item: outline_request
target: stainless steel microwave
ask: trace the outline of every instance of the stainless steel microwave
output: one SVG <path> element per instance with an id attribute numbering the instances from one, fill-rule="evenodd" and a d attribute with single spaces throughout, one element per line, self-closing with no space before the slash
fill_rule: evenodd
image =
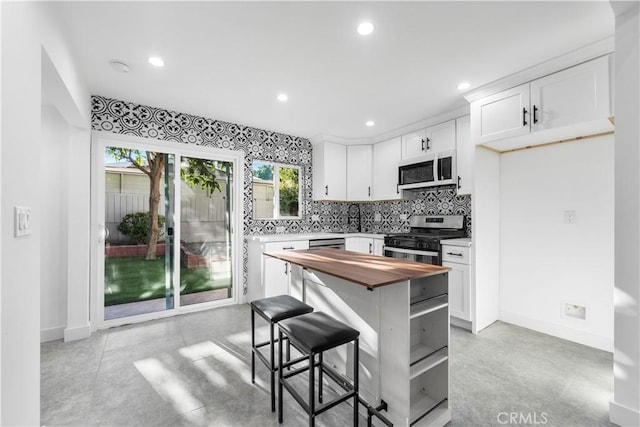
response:
<path id="1" fill-rule="evenodd" d="M 454 149 L 404 160 L 399 163 L 398 176 L 399 189 L 410 189 L 455 184 L 456 182 L 456 153 Z"/>

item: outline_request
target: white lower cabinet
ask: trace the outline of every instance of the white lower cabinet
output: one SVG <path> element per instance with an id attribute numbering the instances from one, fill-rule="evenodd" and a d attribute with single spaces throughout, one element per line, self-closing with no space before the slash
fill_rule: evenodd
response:
<path id="1" fill-rule="evenodd" d="M 383 256 L 383 248 L 384 242 L 383 238 L 357 237 L 347 237 L 345 240 L 345 249 L 351 251 L 368 254 L 378 255 Z"/>
<path id="2" fill-rule="evenodd" d="M 269 297 L 289 293 L 289 278 L 290 268 L 289 263 L 267 256 L 263 256 L 263 252 L 268 252 L 299 249 L 309 249 L 309 244 L 308 240 L 298 240 L 295 241 L 269 242 L 249 241 L 248 246 L 248 289 L 247 300 L 250 301 L 261 298 Z"/>
<path id="3" fill-rule="evenodd" d="M 383 256 L 384 254 L 384 238 L 374 238 L 373 241 L 373 254 L 376 255 Z"/>
<path id="4" fill-rule="evenodd" d="M 450 315 L 455 318 L 470 322 L 472 321 L 471 304 L 471 278 L 470 255 L 471 248 L 462 246 L 457 246 L 442 244 L 442 265 L 452 269 L 449 273 L 449 297 Z M 471 326 L 465 324 L 461 325 L 457 324 L 457 326 Z"/>

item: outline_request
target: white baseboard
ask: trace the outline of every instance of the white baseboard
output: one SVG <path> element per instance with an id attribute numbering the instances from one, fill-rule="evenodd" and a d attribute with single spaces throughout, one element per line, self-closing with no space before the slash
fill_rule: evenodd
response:
<path id="1" fill-rule="evenodd" d="M 614 347 L 613 342 L 613 338 L 608 338 L 560 325 L 531 318 L 515 313 L 500 310 L 499 320 L 536 331 L 548 334 L 560 338 L 609 352 L 613 352 Z"/>
<path id="2" fill-rule="evenodd" d="M 472 325 L 472 323 L 463 319 L 451 316 L 450 319 L 450 324 L 457 327 L 471 331 L 473 330 Z"/>
<path id="3" fill-rule="evenodd" d="M 612 401 L 609 405 L 609 416 L 611 422 L 620 426 L 640 426 L 640 412 L 628 408 L 618 404 Z"/>
<path id="4" fill-rule="evenodd" d="M 88 324 L 80 327 L 70 328 L 66 328 L 64 331 L 64 340 L 65 342 L 83 339 L 90 337 L 91 333 L 91 326 L 92 325 Z"/>
<path id="5" fill-rule="evenodd" d="M 41 336 L 40 343 L 63 339 L 65 327 L 60 325 L 59 327 L 44 329 L 41 330 Z"/>

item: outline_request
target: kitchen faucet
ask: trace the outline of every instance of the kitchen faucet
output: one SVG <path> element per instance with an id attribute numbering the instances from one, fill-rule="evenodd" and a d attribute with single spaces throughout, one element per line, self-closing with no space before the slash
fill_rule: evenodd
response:
<path id="1" fill-rule="evenodd" d="M 355 216 L 357 210 L 358 227 L 357 228 L 357 232 L 361 232 L 361 212 L 359 204 L 350 204 L 348 207 L 348 225 L 350 229 L 350 227 L 352 220 L 352 216 Z"/>

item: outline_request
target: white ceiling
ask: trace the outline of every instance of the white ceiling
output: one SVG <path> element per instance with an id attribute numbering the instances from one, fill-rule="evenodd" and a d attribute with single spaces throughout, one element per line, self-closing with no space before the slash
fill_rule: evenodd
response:
<path id="1" fill-rule="evenodd" d="M 309 138 L 321 133 L 344 138 L 371 138 L 466 104 L 456 87 L 460 81 L 469 80 L 472 89 L 613 35 L 615 22 L 608 1 L 470 2 L 145 2 L 63 2 L 56 4 L 68 33 L 69 40 L 90 93 Z M 375 24 L 375 31 L 368 37 L 357 35 L 356 25 L 365 19 Z M 132 69 L 126 74 L 114 72 L 107 61 L 112 59 L 124 60 Z M 162 55 L 167 65 L 158 70 L 147 63 L 148 56 Z M 285 104 L 275 100 L 279 92 L 286 92 L 290 98 Z M 365 120 L 375 120 L 376 126 L 367 128 Z"/>

